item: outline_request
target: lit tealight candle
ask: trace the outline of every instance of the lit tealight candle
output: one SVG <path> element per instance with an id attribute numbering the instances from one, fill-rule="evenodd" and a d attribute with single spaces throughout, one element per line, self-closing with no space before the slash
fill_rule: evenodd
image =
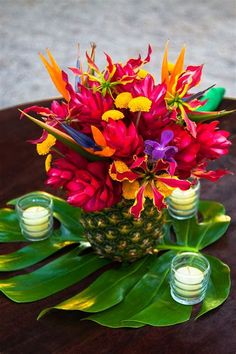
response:
<path id="1" fill-rule="evenodd" d="M 199 303 L 204 298 L 208 283 L 209 278 L 210 268 L 209 263 L 206 258 L 199 254 L 190 252 L 178 254 L 172 261 L 171 268 L 171 294 L 174 300 L 180 303 L 188 305 L 193 304 Z"/>
<path id="2" fill-rule="evenodd" d="M 41 237 L 47 233 L 50 221 L 50 214 L 49 210 L 41 206 L 33 206 L 28 208 L 23 212 L 22 216 L 22 220 L 24 224 L 24 229 L 32 235 L 30 236 L 37 237 Z"/>
<path id="3" fill-rule="evenodd" d="M 203 272 L 199 269 L 195 267 L 189 266 L 185 266 L 177 269 L 175 273 L 175 276 L 178 281 L 184 284 L 199 284 L 203 279 Z"/>
<path id="4" fill-rule="evenodd" d="M 27 222 L 29 225 L 42 224 L 48 221 L 48 219 L 49 211 L 45 208 L 41 206 L 32 206 L 23 211 L 23 213 L 22 217 L 27 220 Z"/>
<path id="5" fill-rule="evenodd" d="M 47 197 L 47 195 L 37 194 L 29 194 L 19 199 L 17 203 L 16 208 L 18 216 L 20 223 L 21 230 L 24 236 L 28 239 L 32 241 L 39 241 L 44 239 L 50 236 L 52 230 L 53 222 L 52 208 L 53 204 L 51 198 Z"/>
<path id="6" fill-rule="evenodd" d="M 194 185 L 188 190 L 184 191 L 178 188 L 174 190 L 172 194 L 170 196 L 167 201 L 168 203 L 168 208 L 170 215 L 178 219 L 185 219 L 193 217 L 197 212 L 199 197 L 199 189 L 200 187 L 199 182 Z"/>
<path id="7" fill-rule="evenodd" d="M 199 269 L 191 266 L 184 266 L 176 270 L 175 275 L 176 287 L 177 285 L 179 289 L 179 293 L 183 296 L 189 295 L 193 296 L 197 296 L 201 290 L 201 286 L 204 276 L 203 272 Z"/>

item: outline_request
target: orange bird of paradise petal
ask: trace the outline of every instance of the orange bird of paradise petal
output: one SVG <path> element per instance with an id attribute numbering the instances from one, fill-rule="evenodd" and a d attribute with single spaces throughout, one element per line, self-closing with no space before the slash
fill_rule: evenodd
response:
<path id="1" fill-rule="evenodd" d="M 93 154 L 100 156 L 108 157 L 112 156 L 115 152 L 115 149 L 108 147 L 106 141 L 102 133 L 97 127 L 93 126 L 91 126 L 91 129 L 94 141 L 96 142 L 96 144 L 102 147 L 102 150 L 98 151 L 93 151 Z"/>
<path id="2" fill-rule="evenodd" d="M 62 71 L 57 63 L 49 50 L 47 48 L 47 54 L 49 58 L 50 61 L 47 61 L 47 60 L 40 52 L 39 55 L 52 80 L 54 84 L 57 89 L 65 99 L 67 101 L 69 101 L 70 97 L 68 92 L 66 88 L 66 83 L 63 79 L 62 75 Z"/>
<path id="3" fill-rule="evenodd" d="M 169 73 L 168 66 L 168 42 L 166 43 L 162 64 L 162 70 L 161 74 L 162 82 L 166 83 L 167 87 L 167 92 L 169 93 L 173 93 L 174 87 L 176 82 L 176 78 L 183 72 L 184 68 L 184 61 L 186 48 L 184 47 L 182 48 L 180 53 L 175 64 L 174 65 L 171 74 Z"/>

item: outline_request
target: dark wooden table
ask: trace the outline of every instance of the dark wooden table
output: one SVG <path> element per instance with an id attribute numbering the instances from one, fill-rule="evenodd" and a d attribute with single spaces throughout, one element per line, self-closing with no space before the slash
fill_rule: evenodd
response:
<path id="1" fill-rule="evenodd" d="M 88 321 L 80 321 L 80 314 L 76 312 L 52 312 L 40 321 L 36 321 L 36 317 L 40 310 L 55 304 L 75 294 L 88 284 L 91 278 L 87 278 L 82 284 L 76 285 L 55 295 L 41 301 L 28 304 L 15 304 L 0 294 L 0 354 L 37 353 L 41 354 L 54 353 L 98 353 L 121 354 L 144 353 L 213 354 L 236 354 L 236 237 L 235 230 L 236 208 L 235 176 L 227 176 L 217 183 L 202 182 L 202 199 L 211 199 L 220 201 L 225 205 L 227 212 L 232 218 L 232 223 L 226 235 L 219 241 L 206 249 L 207 253 L 218 257 L 224 261 L 231 267 L 232 275 L 232 289 L 229 299 L 219 308 L 200 319 L 196 321 L 192 320 L 184 324 L 164 328 L 144 327 L 140 329 L 108 329 Z M 9 199 L 31 191 L 41 189 L 45 190 L 44 158 L 38 157 L 33 146 L 25 141 L 39 136 L 41 130 L 32 123 L 24 119 L 20 122 L 17 107 L 14 107 L 0 111 L 0 205 L 3 206 Z M 219 161 L 218 166 L 229 168 L 236 173 L 236 112 L 230 116 L 222 119 L 221 127 L 230 131 L 233 144 L 230 154 Z M 236 100 L 225 99 L 221 107 L 229 109 L 236 108 Z M 2 245 L 1 250 L 5 252 L 12 252 L 12 245 Z M 10 275 L 22 273 L 16 272 Z"/>

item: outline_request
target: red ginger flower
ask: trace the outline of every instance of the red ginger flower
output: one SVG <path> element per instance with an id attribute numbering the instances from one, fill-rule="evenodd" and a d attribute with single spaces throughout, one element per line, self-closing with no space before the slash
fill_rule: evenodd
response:
<path id="1" fill-rule="evenodd" d="M 198 157 L 199 160 L 206 159 L 214 160 L 228 153 L 228 150 L 231 144 L 231 142 L 227 139 L 230 133 L 224 130 L 220 130 L 218 126 L 219 122 L 217 121 L 210 122 L 212 123 L 199 124 L 197 128 L 197 140 L 200 146 Z"/>
<path id="2" fill-rule="evenodd" d="M 108 95 L 104 96 L 99 92 L 93 92 L 93 90 L 83 86 L 79 84 L 79 92 L 75 92 L 71 85 L 68 84 L 67 88 L 70 93 L 71 99 L 69 103 L 69 107 L 71 116 L 73 117 L 73 121 L 79 123 L 79 127 L 82 132 L 87 133 L 91 133 L 91 125 L 95 126 L 100 127 L 102 121 L 101 118 L 104 112 L 111 109 L 113 105 L 113 99 Z"/>
<path id="3" fill-rule="evenodd" d="M 89 162 L 73 151 L 69 151 L 64 158 L 59 159 L 54 162 L 54 166 L 49 170 L 48 175 L 49 177 L 46 183 L 56 188 L 60 187 L 64 187 L 68 194 L 67 202 L 75 206 L 80 207 L 87 212 L 92 212 L 101 210 L 110 207 L 119 202 L 121 195 L 121 184 L 116 182 L 111 179 L 108 172 L 109 164 L 105 162 Z"/>
<path id="4" fill-rule="evenodd" d="M 75 163 L 72 163 L 64 158 L 56 159 L 53 163 L 53 167 L 50 168 L 48 172 L 48 178 L 46 182 L 46 184 L 47 184 L 56 189 L 61 187 L 65 187 L 68 182 L 72 180 L 75 175 L 76 169 L 77 169 Z M 71 151 L 70 156 L 74 155 Z"/>
<path id="5" fill-rule="evenodd" d="M 206 123 L 198 125 L 196 139 L 184 128 L 173 123 L 168 128 L 168 130 L 172 130 L 174 134 L 173 145 L 177 147 L 178 151 L 175 155 L 175 159 L 177 163 L 177 166 L 175 174 L 181 178 L 187 178 L 192 175 L 200 178 L 204 178 L 215 181 L 230 172 L 225 170 L 206 171 L 207 164 L 207 160 L 211 160 L 219 158 L 222 155 L 228 153 L 228 149 L 231 144 L 227 139 L 229 133 L 223 130 L 219 130 L 217 126 L 219 122 L 214 122 L 207 124 Z"/>
<path id="6" fill-rule="evenodd" d="M 104 124 L 104 128 L 103 133 L 105 139 L 108 146 L 115 149 L 114 158 L 122 158 L 123 160 L 132 159 L 133 155 L 138 155 L 142 152 L 144 148 L 143 141 L 142 137 L 138 135 L 136 128 L 132 122 L 128 126 L 121 120 L 116 121 L 109 119 L 108 123 Z"/>

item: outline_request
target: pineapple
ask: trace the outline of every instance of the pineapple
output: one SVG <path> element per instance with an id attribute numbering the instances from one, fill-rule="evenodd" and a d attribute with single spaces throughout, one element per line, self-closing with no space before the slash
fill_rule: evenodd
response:
<path id="1" fill-rule="evenodd" d="M 157 252 L 155 248 L 158 239 L 162 238 L 167 231 L 167 227 L 165 223 L 165 217 L 163 213 L 159 213 L 150 201 L 146 201 L 145 208 L 142 213 L 140 219 L 134 219 L 132 215 L 129 213 L 130 203 L 124 201 L 113 207 L 100 212 L 88 213 L 83 213 L 81 217 L 81 222 L 85 229 L 86 236 L 97 254 L 110 259 L 121 262 L 132 262 L 148 254 L 153 254 Z"/>

